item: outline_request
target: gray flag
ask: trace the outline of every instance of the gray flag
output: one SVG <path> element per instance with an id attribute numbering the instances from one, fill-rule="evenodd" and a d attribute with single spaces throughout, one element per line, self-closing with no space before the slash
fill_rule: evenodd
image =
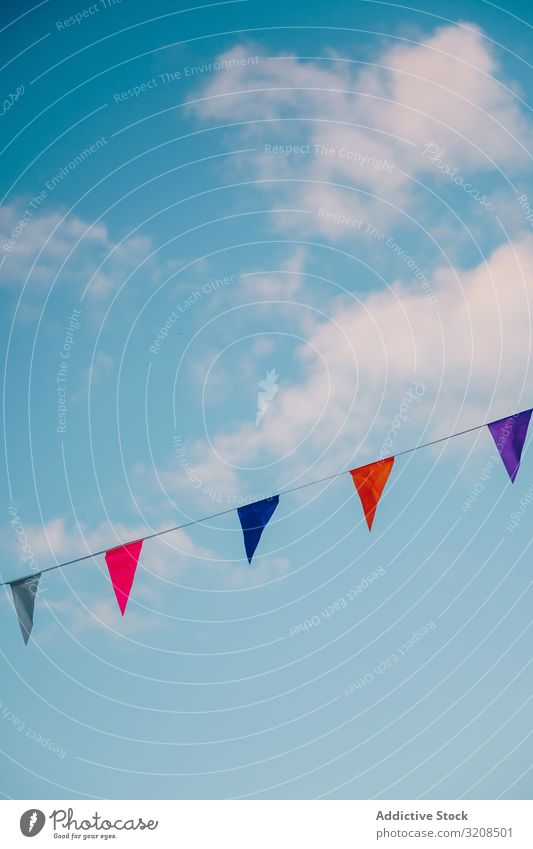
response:
<path id="1" fill-rule="evenodd" d="M 15 608 L 17 613 L 22 634 L 25 644 L 27 644 L 33 625 L 33 621 L 35 598 L 41 573 L 37 573 L 27 578 L 10 582 Z"/>

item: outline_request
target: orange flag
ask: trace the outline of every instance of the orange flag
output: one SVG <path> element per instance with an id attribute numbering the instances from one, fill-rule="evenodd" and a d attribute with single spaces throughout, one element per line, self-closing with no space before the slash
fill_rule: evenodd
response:
<path id="1" fill-rule="evenodd" d="M 394 457 L 390 457 L 350 471 L 364 510 L 365 515 L 369 530 L 371 530 L 375 514 L 376 509 L 389 476 L 394 462 Z"/>
<path id="2" fill-rule="evenodd" d="M 106 561 L 119 607 L 123 616 L 127 605 L 135 574 L 143 542 L 143 540 L 139 540 L 108 550 L 105 554 Z"/>

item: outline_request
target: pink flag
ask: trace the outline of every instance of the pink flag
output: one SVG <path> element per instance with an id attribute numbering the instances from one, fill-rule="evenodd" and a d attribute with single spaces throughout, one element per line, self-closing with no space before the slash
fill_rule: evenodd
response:
<path id="1" fill-rule="evenodd" d="M 115 593 L 122 615 L 124 614 L 133 582 L 137 565 L 143 542 L 144 541 L 140 540 L 108 550 L 105 555 L 106 561 Z"/>

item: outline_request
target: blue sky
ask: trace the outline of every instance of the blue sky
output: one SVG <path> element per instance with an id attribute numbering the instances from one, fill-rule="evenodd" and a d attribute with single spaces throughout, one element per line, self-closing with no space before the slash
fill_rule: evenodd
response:
<path id="1" fill-rule="evenodd" d="M 425 2 L 420 10 L 379 2 L 263 4 L 246 0 L 187 8 L 187 4 L 50 2 L 1 11 L 4 48 L 0 227 L 5 465 L 2 580 L 23 576 L 30 556 L 39 569 L 308 482 L 532 406 L 531 325 L 532 240 L 530 14 L 526 4 L 453 3 Z M 7 798 L 531 798 L 531 534 L 532 452 L 526 445 L 519 477 L 511 486 L 487 429 L 397 459 L 370 535 L 349 475 L 282 497 L 250 568 L 235 511 L 145 543 L 125 618 L 120 616 L 103 557 L 43 575 L 30 644 L 23 644 L 8 588 L 2 590 L 1 791 Z"/>

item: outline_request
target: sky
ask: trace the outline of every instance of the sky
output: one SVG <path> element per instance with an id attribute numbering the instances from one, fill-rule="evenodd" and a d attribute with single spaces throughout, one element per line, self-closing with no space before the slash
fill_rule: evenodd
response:
<path id="1" fill-rule="evenodd" d="M 23 3 L 0 10 L 2 53 L 0 260 L 3 373 L 2 582 L 172 527 L 203 520 L 144 543 L 126 615 L 121 617 L 103 555 L 48 572 L 40 580 L 31 641 L 23 643 L 8 585 L 1 588 L 0 791 L 5 799 L 346 798 L 423 799 L 531 799 L 533 758 L 531 714 L 531 518 L 533 449 L 526 444 L 518 478 L 511 485 L 487 428 L 397 457 L 370 534 L 347 470 L 533 406 L 531 308 L 533 257 L 531 10 L 528 3 L 342 2 L 233 0 L 199 5 L 111 0 Z M 287 489 L 248 565 L 236 507 Z"/>

